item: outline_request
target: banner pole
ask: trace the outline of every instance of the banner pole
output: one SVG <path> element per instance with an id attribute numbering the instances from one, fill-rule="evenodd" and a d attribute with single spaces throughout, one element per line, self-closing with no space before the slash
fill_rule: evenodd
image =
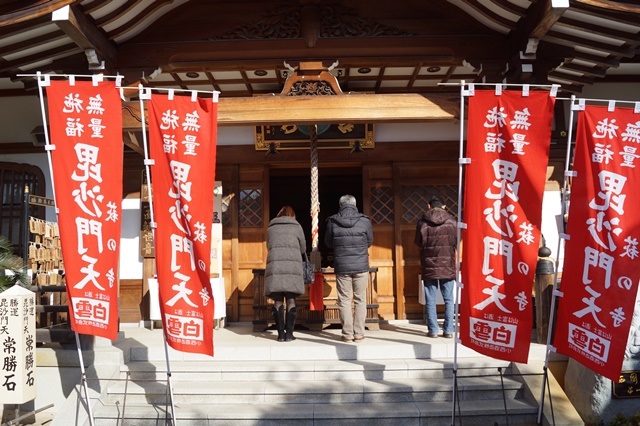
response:
<path id="1" fill-rule="evenodd" d="M 167 369 L 167 384 L 169 392 L 171 408 L 171 422 L 173 426 L 176 426 L 175 413 L 174 398 L 172 384 L 172 375 L 169 358 L 168 347 L 164 330 L 163 326 L 163 340 L 164 344 L 165 354 Z"/>
<path id="2" fill-rule="evenodd" d="M 452 409 L 451 424 L 453 426 L 455 422 L 455 410 L 457 399 L 457 360 L 459 336 L 459 301 L 458 296 L 460 287 L 460 251 L 461 229 L 460 225 L 462 212 L 461 206 L 462 204 L 462 168 L 464 161 L 464 131 L 465 109 L 465 80 L 461 80 L 460 126 L 458 180 L 458 197 L 457 216 L 458 220 L 457 233 L 457 242 L 455 258 L 455 275 L 454 298 L 454 318 L 455 322 L 454 343 L 453 387 Z"/>
<path id="3" fill-rule="evenodd" d="M 57 207 L 57 203 L 55 193 L 55 182 L 53 174 L 52 156 L 51 151 L 56 147 L 50 143 L 44 99 L 43 86 L 48 84 L 48 76 L 44 77 L 39 71 L 37 75 L 39 95 L 44 130 L 45 142 L 45 148 L 47 155 L 50 174 L 52 192 L 54 201 L 56 218 L 58 218 L 59 211 Z M 81 350 L 79 337 L 78 333 L 74 331 L 75 335 L 78 354 L 80 363 L 83 387 L 84 387 L 86 400 L 87 410 L 89 417 L 90 425 L 93 426 L 94 422 L 93 415 L 90 403 L 84 363 Z"/>
<path id="4" fill-rule="evenodd" d="M 545 353 L 544 372 L 538 414 L 538 424 L 540 424 L 543 412 L 545 393 L 545 385 L 548 379 L 548 372 L 549 354 L 553 349 L 551 342 L 555 327 L 555 306 L 558 295 L 557 286 L 560 252 L 563 245 L 564 228 L 559 234 L 562 236 L 558 240 L 556 254 L 553 288 L 550 311 L 550 315 L 546 349 Z M 566 214 L 566 201 L 567 183 L 569 176 L 569 170 L 571 151 L 573 127 L 573 105 L 575 101 L 575 95 L 572 95 L 569 119 L 569 127 L 567 137 L 567 147 L 565 161 L 564 180 L 563 185 L 561 205 L 561 219 L 563 222 Z"/>
<path id="5" fill-rule="evenodd" d="M 78 354 L 80 363 L 81 373 L 81 378 L 83 385 L 85 393 L 86 402 L 90 425 L 94 426 L 94 420 L 90 400 L 86 373 L 82 354 L 80 341 L 78 332 L 74 332 L 75 336 Z"/>
<path id="6" fill-rule="evenodd" d="M 139 88 L 139 97 L 143 144 L 145 160 L 144 161 L 146 175 L 146 179 L 149 202 L 152 236 L 155 248 L 156 244 L 156 225 L 154 217 L 153 200 L 153 192 L 151 182 L 150 166 L 154 163 L 152 159 L 149 159 L 145 117 L 144 108 L 144 99 L 149 99 L 151 95 L 150 90 L 148 94 L 144 94 L 142 85 L 140 83 Z M 168 386 L 171 408 L 171 417 L 172 425 L 175 425 L 175 410 L 171 376 L 172 376 L 168 351 L 168 345 L 166 339 L 165 332 L 164 319 L 163 322 L 162 333 L 165 352 L 165 358 L 167 369 L 167 386 Z"/>
<path id="7" fill-rule="evenodd" d="M 48 163 L 50 175 L 52 194 L 54 201 L 54 205 L 56 216 L 58 215 L 57 203 L 55 193 L 55 183 L 53 173 L 53 169 L 51 151 L 55 146 L 51 145 L 49 137 L 49 132 L 47 124 L 47 120 L 44 98 L 43 85 L 48 85 L 48 75 L 46 78 L 38 72 L 37 76 L 39 95 L 43 124 L 45 140 L 45 149 L 47 153 Z"/>

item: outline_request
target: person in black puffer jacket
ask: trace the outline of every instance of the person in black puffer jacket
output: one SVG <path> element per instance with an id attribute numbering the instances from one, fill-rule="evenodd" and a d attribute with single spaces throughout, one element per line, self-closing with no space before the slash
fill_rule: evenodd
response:
<path id="1" fill-rule="evenodd" d="M 360 341 L 364 339 L 364 335 L 366 315 L 366 293 L 369 277 L 369 261 L 368 248 L 373 244 L 373 233 L 370 218 L 358 212 L 355 196 L 346 194 L 339 199 L 339 212 L 327 219 L 325 239 L 326 245 L 334 250 L 334 267 L 337 285 L 339 314 L 342 327 L 342 340 L 346 342 Z M 352 297 L 355 308 L 353 313 L 351 307 Z"/>
<path id="2" fill-rule="evenodd" d="M 438 337 L 439 328 L 436 309 L 436 300 L 438 285 L 442 294 L 445 307 L 445 311 L 443 327 L 443 337 L 452 339 L 454 331 L 453 318 L 454 313 L 453 298 L 453 292 L 455 284 L 455 256 L 457 245 L 457 225 L 453 217 L 445 211 L 446 207 L 439 196 L 433 196 L 428 203 L 429 209 L 416 224 L 415 243 L 420 248 L 421 270 L 426 302 L 425 306 L 428 331 L 427 336 L 434 338 Z"/>

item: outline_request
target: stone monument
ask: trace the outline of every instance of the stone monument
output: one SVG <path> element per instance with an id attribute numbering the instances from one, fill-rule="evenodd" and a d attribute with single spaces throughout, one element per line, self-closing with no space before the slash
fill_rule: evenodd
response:
<path id="1" fill-rule="evenodd" d="M 569 359 L 565 376 L 565 392 L 568 397 L 584 421 L 589 424 L 598 424 L 602 422 L 606 425 L 619 413 L 629 417 L 640 413 L 640 298 L 637 297 L 625 357 L 622 368 L 622 372 L 638 372 L 638 374 L 623 374 L 617 390 L 624 390 L 624 392 L 613 392 L 614 382 L 594 372 L 573 359 Z"/>

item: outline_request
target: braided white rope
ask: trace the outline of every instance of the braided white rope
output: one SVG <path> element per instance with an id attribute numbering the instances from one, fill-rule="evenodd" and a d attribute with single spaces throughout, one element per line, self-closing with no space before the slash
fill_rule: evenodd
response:
<path id="1" fill-rule="evenodd" d="M 317 128 L 316 124 L 311 126 L 310 143 L 310 149 L 311 157 L 310 161 L 311 171 L 311 186 L 310 190 L 311 194 L 311 212 L 310 210 L 312 221 L 312 252 L 315 252 L 319 250 L 319 240 L 318 219 L 320 207 L 319 204 L 318 177 L 318 147 Z"/>

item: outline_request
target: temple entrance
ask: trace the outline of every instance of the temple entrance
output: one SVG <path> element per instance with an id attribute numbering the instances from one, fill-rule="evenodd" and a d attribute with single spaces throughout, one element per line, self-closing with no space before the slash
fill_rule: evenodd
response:
<path id="1" fill-rule="evenodd" d="M 312 224 L 310 210 L 310 170 L 299 168 L 272 168 L 270 172 L 269 193 L 269 215 L 270 219 L 274 218 L 282 206 L 290 204 L 296 213 L 297 219 L 303 228 L 307 244 L 307 251 L 311 251 L 311 228 Z M 319 199 L 320 203 L 319 224 L 319 248 L 322 254 L 322 267 L 333 266 L 333 254 L 324 244 L 325 219 L 337 212 L 339 199 L 343 194 L 351 194 L 356 198 L 358 210 L 362 212 L 363 203 L 362 184 L 362 167 L 337 167 L 335 168 L 320 168 L 319 177 Z"/>

